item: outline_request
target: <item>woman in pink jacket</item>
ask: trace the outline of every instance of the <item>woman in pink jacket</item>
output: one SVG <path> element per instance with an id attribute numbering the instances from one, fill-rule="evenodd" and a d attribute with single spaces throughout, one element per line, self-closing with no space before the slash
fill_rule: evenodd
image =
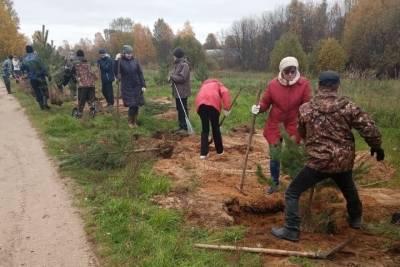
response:
<path id="1" fill-rule="evenodd" d="M 279 186 L 280 164 L 280 151 L 282 138 L 280 132 L 280 126 L 282 125 L 290 137 L 295 139 L 299 143 L 300 137 L 297 131 L 297 118 L 299 111 L 299 107 L 304 103 L 309 101 L 311 96 L 311 89 L 309 81 L 300 75 L 299 68 L 299 64 L 297 59 L 293 57 L 286 57 L 281 60 L 279 67 L 279 72 L 278 77 L 274 79 L 269 83 L 259 104 L 252 107 L 252 113 L 256 115 L 261 112 L 269 111 L 269 115 L 264 130 L 264 137 L 268 140 L 270 155 L 270 171 L 273 184 L 265 193 L 271 194 L 277 191 Z"/>
<path id="2" fill-rule="evenodd" d="M 223 145 L 219 123 L 219 117 L 221 109 L 225 116 L 228 116 L 230 112 L 231 100 L 229 91 L 218 79 L 208 79 L 203 82 L 195 100 L 197 112 L 201 119 L 202 126 L 200 159 L 204 159 L 207 157 L 209 150 L 208 140 L 210 124 L 211 123 L 213 139 L 218 156 L 223 154 Z"/>

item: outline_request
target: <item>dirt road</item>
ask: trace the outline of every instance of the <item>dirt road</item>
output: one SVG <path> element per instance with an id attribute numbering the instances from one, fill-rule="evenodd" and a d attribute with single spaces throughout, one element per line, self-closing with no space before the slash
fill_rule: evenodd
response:
<path id="1" fill-rule="evenodd" d="M 78 210 L 72 207 L 72 200 L 64 183 L 44 151 L 42 142 L 26 117 L 20 105 L 14 97 L 6 94 L 4 86 L 0 82 L 0 266 L 98 266 L 98 262 L 86 237 Z"/>

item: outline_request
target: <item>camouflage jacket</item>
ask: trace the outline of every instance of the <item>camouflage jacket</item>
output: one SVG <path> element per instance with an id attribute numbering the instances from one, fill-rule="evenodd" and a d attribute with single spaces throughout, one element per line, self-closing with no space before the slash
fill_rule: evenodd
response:
<path id="1" fill-rule="evenodd" d="M 364 139 L 370 147 L 377 148 L 381 146 L 381 135 L 373 120 L 371 120 L 367 113 L 363 111 L 347 98 L 338 95 L 337 92 L 327 91 L 320 91 L 310 102 L 303 104 L 300 108 L 298 123 L 298 129 L 299 133 L 304 140 L 306 149 L 308 156 L 307 167 L 326 173 L 336 173 L 348 171 L 353 169 L 355 154 L 355 140 L 352 132 L 352 128 L 356 129 Z"/>

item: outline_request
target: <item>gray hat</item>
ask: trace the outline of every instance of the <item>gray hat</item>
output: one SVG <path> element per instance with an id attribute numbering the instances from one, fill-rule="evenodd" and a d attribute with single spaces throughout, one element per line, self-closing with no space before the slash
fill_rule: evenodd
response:
<path id="1" fill-rule="evenodd" d="M 133 53 L 133 49 L 132 46 L 128 45 L 123 45 L 122 52 L 124 54 L 129 54 Z"/>
<path id="2" fill-rule="evenodd" d="M 336 85 L 340 84 L 340 74 L 334 71 L 323 71 L 325 72 L 321 72 L 319 76 L 319 85 L 325 86 L 329 86 Z"/>

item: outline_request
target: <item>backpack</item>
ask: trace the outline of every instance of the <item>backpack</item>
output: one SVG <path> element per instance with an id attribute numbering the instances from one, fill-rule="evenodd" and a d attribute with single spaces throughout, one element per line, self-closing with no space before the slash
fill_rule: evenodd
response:
<path id="1" fill-rule="evenodd" d="M 88 63 L 82 62 L 84 63 L 76 63 L 75 66 L 76 76 L 78 84 L 78 87 L 94 87 L 95 85 L 95 75 L 91 70 L 90 64 Z"/>

